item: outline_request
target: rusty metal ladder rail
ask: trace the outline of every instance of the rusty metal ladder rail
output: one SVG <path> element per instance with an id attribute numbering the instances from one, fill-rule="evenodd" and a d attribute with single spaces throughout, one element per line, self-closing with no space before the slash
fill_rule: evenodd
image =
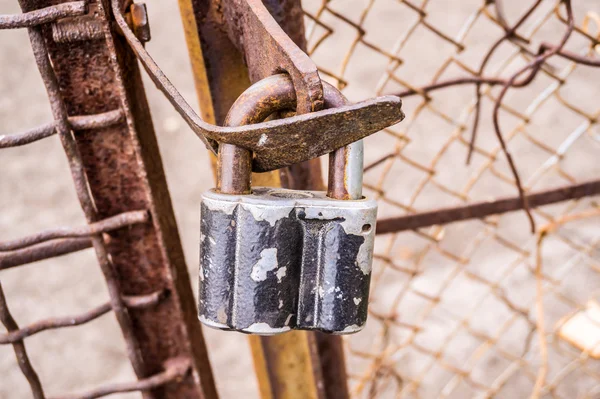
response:
<path id="1" fill-rule="evenodd" d="M 108 3 L 80 1 L 56 3 L 48 0 L 20 0 L 23 14 L 0 16 L 0 29 L 27 28 L 36 60 L 50 100 L 54 122 L 21 133 L 1 136 L 0 149 L 24 145 L 57 134 L 67 155 L 78 198 L 88 222 L 88 226 L 50 229 L 21 239 L 0 243 L 0 270 L 85 249 L 93 246 L 105 277 L 110 295 L 110 301 L 79 315 L 41 320 L 21 329 L 11 314 L 4 294 L 0 285 L 0 320 L 9 332 L 0 335 L 0 344 L 11 344 L 23 373 L 28 381 L 35 398 L 46 398 L 42 384 L 28 358 L 24 342 L 26 337 L 48 330 L 83 324 L 114 310 L 120 325 L 138 381 L 104 385 L 70 397 L 96 398 L 119 392 L 140 391 L 146 398 L 217 398 L 216 391 L 201 330 L 197 320 L 194 302 L 152 124 L 135 57 L 111 27 Z M 67 21 L 58 37 L 55 31 L 56 23 Z"/>

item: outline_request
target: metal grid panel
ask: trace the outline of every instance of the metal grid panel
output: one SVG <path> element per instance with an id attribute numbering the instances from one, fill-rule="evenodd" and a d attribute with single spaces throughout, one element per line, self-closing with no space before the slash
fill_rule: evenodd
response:
<path id="1" fill-rule="evenodd" d="M 0 335 L 0 344 L 12 345 L 20 368 L 29 383 L 33 398 L 43 398 L 47 395 L 24 346 L 26 338 L 47 331 L 85 324 L 111 311 L 115 314 L 124 338 L 129 360 L 137 377 L 136 381 L 104 384 L 81 393 L 62 397 L 93 398 L 124 392 L 141 392 L 144 397 L 216 397 L 200 328 L 196 318 L 189 280 L 183 260 L 158 153 L 138 70 L 130 53 L 117 47 L 103 3 L 82 1 L 60 3 L 28 0 L 21 0 L 20 4 L 24 12 L 16 15 L 0 15 L 0 29 L 27 28 L 37 65 L 47 92 L 54 121 L 24 132 L 0 136 L 0 148 L 21 146 L 57 135 L 67 158 L 76 193 L 87 222 L 86 226 L 52 228 L 33 235 L 0 243 L 0 270 L 93 247 L 108 288 L 109 301 L 81 314 L 43 319 L 20 328 L 11 312 L 0 284 L 0 320 L 7 331 Z"/>
<path id="2" fill-rule="evenodd" d="M 442 207 L 462 206 L 517 194 L 515 179 L 494 133 L 493 118 L 495 103 L 503 137 L 514 160 L 526 194 L 581 182 L 598 177 L 600 143 L 597 73 L 600 30 L 597 3 L 575 2 L 575 29 L 560 55 L 545 59 L 529 84 L 502 92 L 503 85 L 513 74 L 535 59 L 542 41 L 557 45 L 568 28 L 567 8 L 559 1 L 524 2 L 476 1 L 442 4 L 437 2 L 392 0 L 334 1 L 304 1 L 310 52 L 325 78 L 339 84 L 353 101 L 379 94 L 399 94 L 403 98 L 407 120 L 367 141 L 365 184 L 368 194 L 379 199 L 381 218 L 416 214 Z M 558 336 L 562 325 L 597 295 L 600 260 L 597 225 L 600 209 L 593 196 L 533 210 L 538 233 L 533 236 L 522 212 L 441 226 L 437 225 L 378 237 L 367 332 L 346 339 L 353 394 L 358 397 L 522 397 L 531 393 L 547 397 L 596 397 L 600 391 L 600 361 L 591 357 L 592 348 L 582 351 Z M 480 107 L 477 141 L 469 165 L 465 165 L 478 103 Z M 529 9 L 533 10 L 515 32 L 510 29 Z M 480 102 L 474 84 L 483 80 Z M 491 55 L 487 65 L 479 69 L 487 52 Z M 399 222 L 390 231 L 406 229 Z M 536 249 L 542 254 L 536 263 Z"/>

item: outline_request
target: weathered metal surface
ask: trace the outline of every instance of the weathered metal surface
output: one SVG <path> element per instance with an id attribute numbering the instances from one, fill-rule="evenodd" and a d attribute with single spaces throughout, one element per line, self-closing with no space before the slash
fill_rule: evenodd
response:
<path id="1" fill-rule="evenodd" d="M 73 2 L 68 2 L 26 12 L 21 14 L 9 15 L 0 15 L 0 29 L 14 29 L 30 27 L 50 23 L 62 18 L 78 16 L 85 14 L 87 11 L 87 1 L 75 1 Z"/>
<path id="2" fill-rule="evenodd" d="M 208 326 L 264 335 L 270 335 L 294 329 L 318 330 L 331 333 L 345 334 L 360 331 L 366 320 L 377 202 L 368 200 L 342 201 L 327 198 L 325 193 L 268 188 L 253 188 L 251 195 L 220 194 L 213 191 L 205 193 L 202 198 L 201 251 L 199 310 L 200 320 Z"/>
<path id="3" fill-rule="evenodd" d="M 25 338 L 47 330 L 71 327 L 81 325 L 97 318 L 107 313 L 112 309 L 109 301 L 78 315 L 50 318 L 38 321 L 25 327 L 10 331 L 5 334 L 0 334 L 0 344 L 14 344 L 21 341 Z M 148 308 L 157 304 L 168 295 L 168 291 L 161 291 L 140 296 L 123 296 L 122 298 L 127 307 L 131 309 L 137 308 L 138 309 Z"/>
<path id="4" fill-rule="evenodd" d="M 250 81 L 257 81 L 276 73 L 285 72 L 291 77 L 296 93 L 297 101 L 297 112 L 301 114 L 320 110 L 323 106 L 323 90 L 321 81 L 315 63 L 292 40 L 279 25 L 264 5 L 261 0 L 223 0 L 223 6 L 230 40 L 242 51 L 249 69 Z"/>
<path id="5" fill-rule="evenodd" d="M 364 155 L 364 144 L 362 140 L 358 140 L 329 154 L 327 195 L 331 198 L 346 200 L 356 200 L 362 198 L 363 173 Z M 327 108 L 333 108 L 345 105 L 349 103 L 343 94 L 338 90 L 329 85 L 324 85 L 325 93 L 325 103 Z"/>
<path id="6" fill-rule="evenodd" d="M 233 144 L 253 150 L 258 149 L 255 156 L 263 171 L 270 170 L 323 155 L 402 120 L 401 100 L 394 96 L 386 96 L 348 106 L 278 120 L 240 127 L 220 127 L 207 123 L 200 118 L 166 77 L 128 26 L 116 0 L 111 0 L 116 20 L 124 36 L 158 88 L 162 90 L 172 104 L 192 129 L 206 144 L 209 148 L 216 152 L 218 142 Z M 268 148 L 275 148 L 275 143 L 285 143 L 290 159 L 276 151 L 261 151 L 260 140 L 263 135 L 274 138 Z M 294 155 L 297 149 L 302 156 Z M 306 148 L 302 145 L 307 143 L 311 143 Z M 287 141 L 291 136 L 295 140 Z"/>
<path id="7" fill-rule="evenodd" d="M 256 172 L 263 172 L 280 168 L 321 156 L 375 133 L 388 126 L 390 116 L 394 116 L 393 124 L 402 120 L 403 116 L 399 99 L 384 99 L 380 98 L 363 102 L 345 107 L 346 111 L 340 112 L 341 108 L 337 108 L 320 111 L 325 117 L 329 114 L 333 117 L 320 120 L 312 119 L 308 113 L 291 118 L 275 120 L 263 123 L 267 126 L 277 125 L 284 128 L 269 134 L 265 129 L 249 130 L 243 135 L 226 134 L 214 136 L 217 140 L 238 146 L 252 151 L 254 155 L 252 170 Z M 277 75 L 282 81 L 287 78 L 283 75 Z M 312 135 L 305 134 L 306 131 L 317 132 Z M 295 119 L 291 123 L 284 123 L 289 119 Z M 287 89 L 292 92 L 293 88 L 290 84 Z M 341 127 L 341 131 L 337 131 L 337 127 Z M 359 119 L 353 120 L 356 115 Z"/>
<path id="8" fill-rule="evenodd" d="M 82 41 L 99 40 L 104 39 L 104 31 L 102 23 L 94 14 L 98 11 L 90 9 L 89 13 L 85 15 L 77 17 L 73 17 L 60 20 L 51 25 L 52 33 L 52 39 L 58 43 L 74 43 Z"/>
<path id="9" fill-rule="evenodd" d="M 498 199 L 491 201 L 472 203 L 468 205 L 421 212 L 411 215 L 381 219 L 377 222 L 377 234 L 385 234 L 431 226 L 444 224 L 471 219 L 482 218 L 489 216 L 523 209 L 523 203 L 520 197 Z M 530 207 L 532 208 L 564 201 L 586 197 L 600 194 L 600 180 L 594 180 L 583 183 L 565 186 L 554 189 L 546 190 L 527 195 Z"/>
<path id="10" fill-rule="evenodd" d="M 116 393 L 139 392 L 148 392 L 164 386 L 175 385 L 186 379 L 191 373 L 192 369 L 192 365 L 188 357 L 175 357 L 165 361 L 161 371 L 149 377 L 132 382 L 107 384 L 101 387 L 77 394 L 58 397 L 53 399 L 92 399 L 111 395 Z"/>
<path id="11" fill-rule="evenodd" d="M 142 42 L 147 42 L 151 40 L 151 34 L 149 21 L 147 12 L 146 3 L 132 3 L 129 8 L 129 15 L 130 25 L 136 37 Z"/>
<path id="12" fill-rule="evenodd" d="M 95 115 L 75 116 L 67 118 L 71 128 L 74 131 L 80 130 L 93 129 L 110 126 L 123 121 L 123 114 L 120 109 Z M 5 148 L 19 146 L 31 143 L 53 135 L 57 133 L 56 127 L 56 123 L 50 123 L 27 130 L 24 132 L 8 135 L 0 135 L 0 148 Z"/>
<path id="13" fill-rule="evenodd" d="M 67 254 L 79 251 L 91 247 L 93 242 L 88 238 L 79 238 L 75 239 L 65 239 L 55 240 L 41 244 L 36 245 L 19 250 L 4 252 L 0 253 L 0 270 L 6 269 L 42 260 Z"/>
<path id="14" fill-rule="evenodd" d="M 98 222 L 89 224 L 83 227 L 73 228 L 66 227 L 58 228 L 52 228 L 29 236 L 14 240 L 0 242 L 0 252 L 11 251 L 35 245 L 47 241 L 63 238 L 71 238 L 91 236 L 101 233 L 107 233 L 121 228 L 127 226 L 148 222 L 149 218 L 148 211 L 135 211 L 127 212 L 110 217 Z"/>
<path id="15" fill-rule="evenodd" d="M 346 366 L 344 346 L 344 342 L 341 336 L 337 335 L 327 334 L 319 332 L 315 332 L 313 336 L 315 344 L 316 352 L 315 357 L 319 360 L 321 374 L 323 383 L 323 397 L 329 399 L 341 399 L 350 398 L 350 394 L 348 386 L 348 375 L 346 371 Z"/>
<path id="16" fill-rule="evenodd" d="M 106 3 L 92 2 L 89 15 L 102 27 L 102 37 L 78 42 L 74 45 L 53 41 L 51 26 L 27 25 L 36 61 L 47 90 L 55 122 L 50 126 L 9 140 L 10 146 L 32 141 L 57 132 L 68 158 L 78 197 L 90 226 L 83 229 L 49 230 L 42 234 L 6 244 L 3 249 L 9 251 L 9 264 L 29 258 L 43 258 L 93 245 L 106 280 L 110 297 L 110 307 L 115 313 L 124 335 L 130 360 L 140 381 L 121 387 L 103 387 L 77 397 L 98 397 L 112 392 L 143 391 L 144 397 L 213 398 L 216 394 L 199 324 L 196 318 L 195 305 L 180 245 L 152 126 L 134 56 L 120 38 L 114 34 Z M 47 329 L 67 326 L 64 320 L 48 319 L 19 330 L 11 325 L 15 339 L 9 339 L 18 350 L 20 359 L 26 359 L 20 338 Z M 38 9 L 57 3 L 50 0 L 20 0 L 25 13 L 40 20 Z M 185 372 L 164 376 L 165 364 L 176 358 L 187 364 Z M 83 323 L 104 313 L 107 304 L 72 319 Z M 79 130 L 74 136 L 71 128 Z M 126 224 L 129 229 L 118 229 Z"/>
<path id="17" fill-rule="evenodd" d="M 378 106 L 372 107 L 370 102 L 378 99 L 365 102 L 361 105 L 354 105 L 364 119 L 357 122 L 355 127 L 360 130 L 349 132 L 344 136 L 338 134 L 337 127 L 345 123 L 343 118 L 333 125 L 313 126 L 321 132 L 315 136 L 307 136 L 300 133 L 305 128 L 311 129 L 314 123 L 319 125 L 322 123 L 309 118 L 308 114 L 297 116 L 301 122 L 285 125 L 288 129 L 269 134 L 262 130 L 252 132 L 248 131 L 245 135 L 232 135 L 216 136 L 218 141 L 234 145 L 253 152 L 252 171 L 263 172 L 279 168 L 323 155 L 340 148 L 340 144 L 347 145 L 363 138 L 370 132 L 374 133 L 384 126 L 378 122 L 381 113 L 395 114 L 398 121 L 402 119 L 401 102 L 392 101 L 384 108 Z M 233 106 L 227 118 L 227 124 L 231 126 L 241 122 L 246 123 L 255 123 L 278 111 L 293 109 L 297 103 L 292 82 L 285 74 L 271 76 L 256 83 L 240 96 Z M 332 104 L 338 104 L 336 89 L 328 85 L 327 95 L 331 97 Z M 265 123 L 283 125 L 286 119 L 270 121 Z M 355 163 L 348 163 L 342 156 L 341 165 L 358 165 Z M 320 111 L 324 113 L 334 112 L 337 108 Z M 226 162 L 230 162 L 229 157 Z"/>
<path id="18" fill-rule="evenodd" d="M 23 340 L 18 340 L 12 343 L 13 348 L 18 365 L 29 384 L 34 399 L 44 399 L 45 397 L 41 383 L 38 376 L 29 359 Z M 1 281 L 0 283 L 0 320 L 8 332 L 11 333 L 19 330 L 19 326 L 14 319 L 9 309 L 4 293 Z"/>
<path id="19" fill-rule="evenodd" d="M 290 331 L 289 333 L 272 336 L 266 336 L 252 335 L 248 336 L 252 351 L 256 374 L 258 380 L 261 399 L 325 399 L 324 392 L 324 386 L 328 384 L 323 379 L 317 351 L 314 332 L 300 331 Z M 340 336 L 326 335 L 340 340 Z"/>

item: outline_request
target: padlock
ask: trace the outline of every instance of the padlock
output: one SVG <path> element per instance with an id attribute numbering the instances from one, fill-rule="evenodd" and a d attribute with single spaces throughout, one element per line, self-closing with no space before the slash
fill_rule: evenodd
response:
<path id="1" fill-rule="evenodd" d="M 316 330 L 337 334 L 347 334 L 359 331 L 366 322 L 377 207 L 376 202 L 362 197 L 363 142 L 359 140 L 330 154 L 328 192 L 324 192 L 250 186 L 251 154 L 246 149 L 222 144 L 219 149 L 217 188 L 203 193 L 201 205 L 201 219 L 199 317 L 202 323 L 210 327 L 263 335 L 272 335 L 293 329 Z M 225 121 L 228 127 L 260 122 L 273 113 L 295 107 L 295 93 L 291 81 L 284 75 L 276 75 L 252 85 L 233 105 Z M 338 90 L 323 82 L 325 107 L 337 107 L 345 104 L 346 100 Z"/>

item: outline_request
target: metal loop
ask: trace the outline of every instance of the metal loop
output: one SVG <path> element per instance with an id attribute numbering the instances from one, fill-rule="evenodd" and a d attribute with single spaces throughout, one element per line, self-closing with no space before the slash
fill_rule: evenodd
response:
<path id="1" fill-rule="evenodd" d="M 295 110 L 296 106 L 296 94 L 292 81 L 287 74 L 277 74 L 257 82 L 240 95 L 229 111 L 225 121 L 226 126 L 232 127 L 262 122 L 275 112 Z M 363 150 L 362 139 L 330 154 L 328 196 L 340 199 L 358 199 L 362 197 L 362 180 Z M 251 171 L 258 169 L 252 167 L 252 155 L 249 150 L 230 144 L 221 144 L 219 148 L 217 174 L 217 192 L 233 194 L 248 194 L 251 190 Z M 329 83 L 323 82 L 325 107 L 332 108 L 348 105 L 348 101 L 342 93 Z M 286 157 L 286 148 L 278 148 L 271 151 L 280 151 L 280 154 L 271 154 L 271 157 Z M 267 144 L 269 137 L 264 133 L 258 143 Z M 294 140 L 293 135 L 289 140 Z"/>

